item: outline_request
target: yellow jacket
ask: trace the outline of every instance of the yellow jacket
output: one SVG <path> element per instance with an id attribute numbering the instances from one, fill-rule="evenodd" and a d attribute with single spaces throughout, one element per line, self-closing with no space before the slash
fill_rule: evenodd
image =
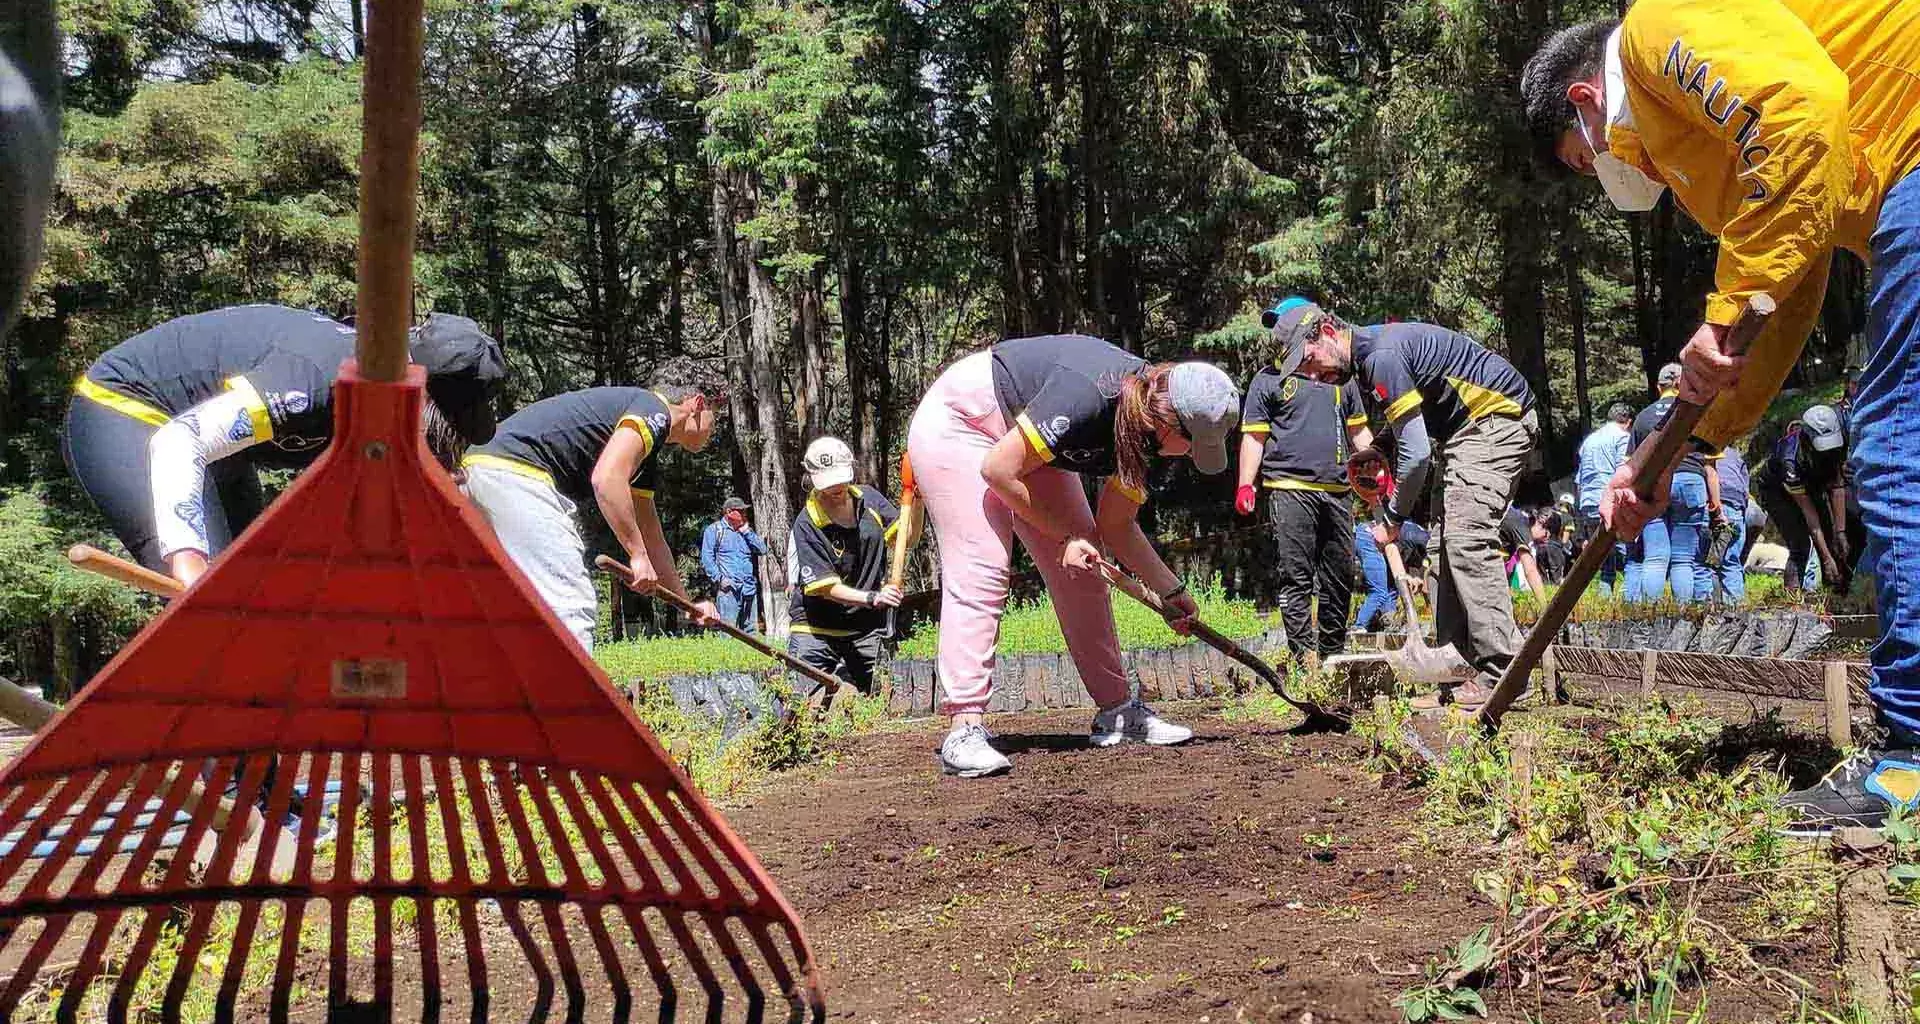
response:
<path id="1" fill-rule="evenodd" d="M 1607 144 L 1614 155 L 1667 183 L 1690 216 L 1720 240 L 1715 292 L 1707 302 L 1706 320 L 1729 325 L 1754 293 L 1771 291 L 1781 308 L 1755 342 L 1740 386 L 1716 401 L 1695 434 L 1720 445 L 1753 427 L 1797 360 L 1821 308 L 1834 247 L 1845 247 L 1864 258 L 1884 194 L 1920 162 L 1920 0 L 1638 0 L 1624 16 L 1621 57 L 1633 125 L 1612 127 Z"/>

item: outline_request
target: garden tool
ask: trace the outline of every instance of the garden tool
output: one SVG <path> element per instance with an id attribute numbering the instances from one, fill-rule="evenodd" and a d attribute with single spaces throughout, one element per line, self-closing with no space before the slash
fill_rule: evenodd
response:
<path id="1" fill-rule="evenodd" d="M 1617 542 L 1612 528 L 1602 525 L 1592 537 L 1537 620 L 1518 653 L 1508 665 L 1489 701 L 1477 712 L 1477 722 L 1486 733 L 1496 731 L 1503 714 L 1525 689 L 1530 675 Z M 1706 407 L 1676 398 L 1656 431 L 1643 443 L 1649 451 L 1633 479 L 1634 490 L 1642 500 L 1653 500 L 1655 488 L 1680 457 Z M 1754 295 L 1728 330 L 1723 348 L 1732 355 L 1743 354 L 1777 307 L 1774 298 L 1763 293 Z"/>
<path id="2" fill-rule="evenodd" d="M 900 465 L 901 498 L 891 544 L 888 583 L 904 593 L 904 584 L 908 558 L 913 543 L 919 532 L 919 518 L 922 512 L 910 460 L 903 452 Z M 899 641 L 898 606 L 887 608 L 883 638 L 889 641 Z"/>
<path id="3" fill-rule="evenodd" d="M 848 685 L 843 680 L 807 664 L 788 653 L 772 646 L 728 622 L 712 620 L 708 627 L 724 633 L 769 658 L 778 661 L 832 692 Z M 696 617 L 700 614 L 693 604 L 673 591 L 655 587 L 648 595 L 670 603 L 690 617 Z M 602 554 L 595 557 L 597 567 L 630 584 L 632 576 L 629 568 L 610 556 Z"/>
<path id="4" fill-rule="evenodd" d="M 1271 687 L 1280 698 L 1302 712 L 1307 718 L 1300 728 L 1306 731 L 1345 731 L 1350 725 L 1349 717 L 1329 710 L 1310 700 L 1295 697 L 1286 690 L 1284 676 L 1267 662 L 1196 618 L 1191 625 L 1192 635 L 1250 669 Z M 1096 569 L 1109 585 L 1163 616 L 1168 615 L 1163 600 L 1142 582 L 1111 563 L 1101 560 Z"/>
<path id="5" fill-rule="evenodd" d="M 1430 686 L 1472 679 L 1475 671 L 1450 643 L 1433 646 L 1427 644 L 1398 544 L 1388 543 L 1381 547 L 1404 612 L 1406 639 L 1401 648 L 1378 653 L 1356 653 L 1336 655 L 1327 659 L 1326 668 L 1331 669 L 1349 667 L 1362 662 L 1384 662 L 1404 681 Z M 1376 522 L 1385 525 L 1384 504 L 1392 497 L 1393 481 L 1385 460 L 1376 449 L 1367 449 L 1349 462 L 1349 475 L 1365 479 L 1370 485 L 1358 489 L 1376 508 Z"/>
<path id="6" fill-rule="evenodd" d="M 554 616 L 428 452 L 420 434 L 425 374 L 407 360 L 418 168 L 423 0 L 373 0 L 366 33 L 356 355 L 337 378 L 334 439 L 314 464 L 0 773 L 0 835 L 15 839 L 0 868 L 0 1019 L 93 1015 L 181 1020 L 191 994 L 212 1020 L 288 1019 L 296 1008 L 303 1018 L 523 1020 L 605 1013 L 616 1019 L 825 1018 L 816 965 L 797 916 L 772 879 Z M 265 800 L 270 821 L 285 815 L 296 793 L 340 793 L 338 836 L 321 840 L 322 800 L 304 800 L 297 830 L 266 829 L 257 850 L 243 854 L 237 829 L 219 833 L 204 871 L 153 857 L 165 834 L 151 827 L 129 855 L 119 853 L 138 816 L 122 814 L 82 852 L 91 829 L 53 830 L 63 816 L 92 823 L 117 802 L 174 822 L 203 770 L 211 793 L 236 780 L 239 807 Z M 211 832 L 215 800 L 190 810 L 181 845 L 194 849 Z M 275 853 L 292 844 L 292 868 L 274 871 Z"/>
<path id="7" fill-rule="evenodd" d="M 68 549 L 68 561 L 77 568 L 128 584 L 153 595 L 170 599 L 180 596 L 185 590 L 184 584 L 174 578 L 112 555 L 93 546 L 85 544 L 76 544 Z"/>

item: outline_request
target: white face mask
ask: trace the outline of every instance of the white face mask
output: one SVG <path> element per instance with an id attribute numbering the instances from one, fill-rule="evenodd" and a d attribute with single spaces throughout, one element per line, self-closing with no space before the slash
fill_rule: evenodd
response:
<path id="1" fill-rule="evenodd" d="M 1611 154 L 1603 139 L 1597 143 L 1584 120 L 1576 112 L 1576 121 L 1584 138 L 1594 153 L 1593 168 L 1607 196 L 1617 209 L 1626 212 L 1643 212 L 1653 209 L 1666 190 L 1666 186 Z"/>

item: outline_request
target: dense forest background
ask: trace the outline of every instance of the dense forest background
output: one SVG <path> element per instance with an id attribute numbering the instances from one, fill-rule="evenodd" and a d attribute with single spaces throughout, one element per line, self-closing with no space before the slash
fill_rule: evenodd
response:
<path id="1" fill-rule="evenodd" d="M 1692 331 L 1712 274 L 1713 246 L 1667 201 L 1649 215 L 1617 215 L 1591 183 L 1544 181 L 1532 164 L 1514 87 L 1520 65 L 1552 28 L 1625 6 L 1566 0 L 697 0 L 434 0 L 429 7 L 419 306 L 474 316 L 506 345 L 513 378 L 502 411 L 568 388 L 648 380 L 649 367 L 680 352 L 725 362 L 736 392 L 728 428 L 704 457 L 668 457 L 662 497 L 671 537 L 687 552 L 729 488 L 751 499 L 762 531 L 779 546 L 803 492 L 797 457 L 809 438 L 832 431 L 854 446 L 864 479 L 890 488 L 907 421 L 927 382 L 952 358 L 1003 337 L 1071 329 L 1096 334 L 1154 358 L 1201 352 L 1246 375 L 1265 354 L 1256 311 L 1283 293 L 1309 292 L 1351 320 L 1421 319 L 1465 330 L 1512 358 L 1542 401 L 1549 478 L 1567 474 L 1579 439 L 1612 400 L 1645 401 L 1651 374 Z M 66 149 L 46 261 L 21 328 L 0 342 L 0 622 L 11 639 L 0 668 L 69 682 L 142 612 L 128 596 L 57 572 L 59 543 L 97 529 L 58 458 L 58 430 L 73 378 L 106 346 L 176 314 L 267 300 L 344 315 L 353 303 L 362 12 L 358 0 L 67 0 Z M 1196 486 L 1173 466 L 1152 508 L 1157 533 L 1196 541 L 1232 524 L 1223 483 Z M 1802 373 L 1831 377 L 1862 326 L 1862 270 L 1847 258 Z"/>

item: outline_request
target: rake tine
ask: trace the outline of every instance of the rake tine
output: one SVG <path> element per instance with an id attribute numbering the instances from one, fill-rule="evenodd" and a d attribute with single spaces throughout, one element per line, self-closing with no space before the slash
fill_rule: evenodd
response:
<path id="1" fill-rule="evenodd" d="M 625 819 L 619 812 L 620 801 L 615 792 L 617 787 L 604 776 L 590 776 L 585 790 L 605 823 L 606 832 L 611 833 L 640 882 L 640 892 L 650 898 L 660 898 L 666 896 L 666 887 L 650 861 L 639 847 Z"/>
<path id="2" fill-rule="evenodd" d="M 521 787 L 514 782 L 513 772 L 501 761 L 492 761 L 489 765 L 501 807 L 508 820 L 509 832 L 515 844 L 515 851 L 527 874 L 527 885 L 551 888 L 555 881 L 547 869 L 542 853 L 544 849 L 534 839 L 519 796 Z M 529 767 L 518 769 L 522 778 L 539 770 Z"/>
<path id="3" fill-rule="evenodd" d="M 246 965 L 253 957 L 253 938 L 264 909 L 264 900 L 242 900 L 231 947 L 236 952 L 228 958 L 215 999 L 215 1024 L 229 1024 L 233 1020 Z M 283 822 L 290 806 L 293 788 L 297 778 L 297 764 L 290 764 L 275 773 L 275 780 L 268 798 L 261 839 L 244 882 L 255 885 L 270 883 L 272 858 L 285 831 L 278 823 Z"/>
<path id="4" fill-rule="evenodd" d="M 216 914 L 217 904 L 195 903 L 189 911 L 191 922 L 185 936 L 163 999 L 163 1013 L 176 1018 L 198 964 L 198 958 Z M 267 758 L 242 759 L 243 777 L 234 804 L 236 815 L 253 806 L 269 763 Z M 203 876 L 209 884 L 218 884 L 231 877 L 232 863 L 237 852 L 237 828 L 229 828 L 219 841 L 214 859 Z M 229 958 L 246 959 L 245 947 L 235 947 Z"/>
<path id="5" fill-rule="evenodd" d="M 679 792 L 669 790 L 666 799 L 656 799 L 668 824 L 712 880 L 721 898 L 729 902 L 759 903 L 757 891 L 752 899 L 747 899 L 732 875 L 724 867 L 733 866 L 730 849 L 727 864 L 723 866 L 719 859 L 714 856 L 715 839 L 724 842 L 734 839 L 731 835 L 723 837 L 710 837 L 705 830 L 696 828 L 681 803 Z"/>
<path id="6" fill-rule="evenodd" d="M 123 913 L 120 908 L 107 907 L 98 913 L 93 931 L 90 935 L 56 1010 L 56 1019 L 63 1022 L 75 1019 L 88 989 L 99 971 L 105 951 Z"/>
<path id="7" fill-rule="evenodd" d="M 100 911 L 94 928 L 65 990 L 57 1014 L 63 1020 L 76 1015 L 88 989 L 99 971 L 109 942 L 124 912 L 122 908 L 109 906 Z M 69 893 L 98 894 L 97 882 L 111 861 L 132 821 L 124 817 L 116 821 L 94 856 L 82 869 L 69 889 Z M 126 800 L 130 807 L 144 807 L 166 780 L 166 772 L 154 764 L 131 766 L 136 773 Z"/>
<path id="8" fill-rule="evenodd" d="M 502 889 L 512 887 L 514 881 L 505 861 L 503 848 L 496 827 L 497 818 L 478 764 L 471 760 L 462 762 L 461 767 L 468 794 L 476 832 L 489 869 L 489 882 Z"/>
<path id="9" fill-rule="evenodd" d="M 429 763 L 439 797 L 437 801 L 450 859 L 450 878 L 454 883 L 471 889 L 475 883 L 467 857 L 466 839 L 461 822 L 456 813 L 458 794 L 451 772 L 452 758 L 433 758 Z M 457 919 L 464 945 L 464 956 L 473 1003 L 472 1012 L 474 1021 L 484 1020 L 488 1001 L 488 973 L 483 944 L 479 936 L 475 900 L 457 901 Z"/>
<path id="10" fill-rule="evenodd" d="M 707 912 L 699 915 L 740 986 L 748 1002 L 748 1019 L 756 1021 L 763 1019 L 765 1008 L 764 990 L 727 926 L 725 914 Z"/>
<path id="11" fill-rule="evenodd" d="M 373 802 L 371 809 L 374 854 L 371 881 L 378 888 L 390 888 L 394 880 L 392 830 L 391 774 L 392 760 L 390 756 L 376 753 L 371 759 Z M 390 1012 L 393 1005 L 393 896 L 383 895 L 374 898 L 374 1003 Z"/>
<path id="12" fill-rule="evenodd" d="M 521 773 L 524 784 L 549 840 L 549 847 L 560 861 L 564 887 L 575 890 L 585 889 L 589 884 L 555 803 L 555 799 L 544 770 L 535 770 Z"/>
<path id="13" fill-rule="evenodd" d="M 135 766 L 125 764 L 97 775 L 98 785 L 51 855 L 46 858 L 33 882 L 23 892 L 19 901 L 35 901 L 48 897 L 52 887 L 67 868 L 77 849 L 90 832 L 92 824 L 110 812 L 106 806 L 124 786 Z M 136 825 L 139 817 L 124 807 L 122 812 L 107 822 L 107 831 L 112 832 L 124 822 L 123 831 Z M 80 864 L 82 876 L 95 858 L 86 858 Z M 69 884 L 68 893 L 74 889 Z"/>
<path id="14" fill-rule="evenodd" d="M 287 1021 L 295 966 L 298 953 L 300 934 L 303 928 L 307 901 L 295 898 L 284 902 L 284 919 L 275 966 L 275 973 L 271 994 L 269 1011 L 271 1020 L 279 1024 Z"/>
<path id="15" fill-rule="evenodd" d="M 358 752 L 347 752 L 340 757 L 341 800 L 338 810 L 338 824 L 331 879 L 349 893 L 356 880 L 354 851 L 362 755 Z M 351 894 L 329 898 L 329 1006 L 343 1006 L 351 1001 L 348 983 L 348 934 L 352 903 Z"/>
<path id="16" fill-rule="evenodd" d="M 263 816 L 261 839 L 257 846 L 252 864 L 242 882 L 258 885 L 271 881 L 271 871 L 274 857 L 286 831 L 282 825 L 291 806 L 293 791 L 298 777 L 297 762 L 275 772 L 274 784 L 268 796 L 266 810 Z"/>
<path id="17" fill-rule="evenodd" d="M 135 943 L 125 958 L 126 966 L 109 1000 L 109 1016 L 115 1020 L 124 1020 L 133 993 L 151 957 L 152 948 L 168 916 L 155 908 L 147 908 Z M 167 797 L 163 803 L 163 817 L 169 818 L 190 791 L 196 772 L 181 765 L 176 772 Z M 200 800 L 188 832 L 197 842 L 219 801 L 209 798 Z M 216 761 L 207 789 L 209 797 L 224 791 L 233 769 L 232 762 L 223 759 Z M 174 859 L 160 888 L 177 889 L 185 880 L 191 857 L 179 856 Z M 128 868 L 129 873 L 145 869 L 138 861 L 144 853 L 149 859 L 159 840 L 159 831 L 151 828 L 135 856 L 137 862 Z"/>
<path id="18" fill-rule="evenodd" d="M 649 840 L 649 847 L 658 854 L 674 877 L 682 901 L 707 897 L 706 890 L 672 841 L 660 827 L 654 807 L 657 803 L 649 792 L 644 792 L 639 784 L 630 783 L 613 786 L 615 792 Z"/>
<path id="19" fill-rule="evenodd" d="M 75 918 L 72 914 L 45 915 L 43 930 L 16 969 L 4 992 L 0 994 L 0 1020 L 11 1021 L 18 1003 L 37 976 L 41 965 L 63 937 Z"/>
<path id="20" fill-rule="evenodd" d="M 595 887 L 610 893 L 617 893 L 627 888 L 624 877 L 620 875 L 612 850 L 607 846 L 603 832 L 608 826 L 596 820 L 581 796 L 579 779 L 571 772 L 555 772 L 547 781 L 550 792 L 557 791 L 568 815 L 575 824 L 588 849 L 592 864 L 601 873 L 601 880 Z M 570 849 L 562 855 L 570 859 L 574 856 Z M 594 885 L 583 874 L 583 884 Z"/>
<path id="21" fill-rule="evenodd" d="M 437 1021 L 441 1005 L 436 908 L 430 895 L 416 898 L 414 905 L 421 967 L 422 1020 Z M 406 814 L 410 841 L 411 877 L 415 885 L 423 888 L 432 882 L 433 878 L 425 809 L 414 805 Z M 423 780 L 419 755 L 405 755 L 401 760 L 403 786 L 409 794 L 423 794 Z"/>
<path id="22" fill-rule="evenodd" d="M 72 779 L 39 779 L 25 783 L 20 798 L 8 807 L 7 819 L 2 827 L 7 834 L 14 834 L 15 826 L 24 820 L 24 826 L 19 833 L 20 839 L 0 860 L 0 883 L 19 877 L 20 869 L 27 861 L 34 846 L 45 840 L 45 835 L 62 817 L 54 812 L 59 800 L 67 793 Z M 40 812 L 30 820 L 25 819 L 37 806 Z"/>
<path id="23" fill-rule="evenodd" d="M 307 790 L 309 797 L 304 803 L 299 830 L 295 838 L 295 863 L 290 881 L 295 885 L 310 886 L 314 878 L 313 869 L 317 845 L 317 826 L 324 798 L 326 782 L 331 773 L 332 754 L 316 753 L 308 757 Z M 307 899 L 293 897 L 284 902 L 285 914 L 270 1003 L 270 1018 L 279 1023 L 287 1020 L 301 933 L 308 906 Z"/>

